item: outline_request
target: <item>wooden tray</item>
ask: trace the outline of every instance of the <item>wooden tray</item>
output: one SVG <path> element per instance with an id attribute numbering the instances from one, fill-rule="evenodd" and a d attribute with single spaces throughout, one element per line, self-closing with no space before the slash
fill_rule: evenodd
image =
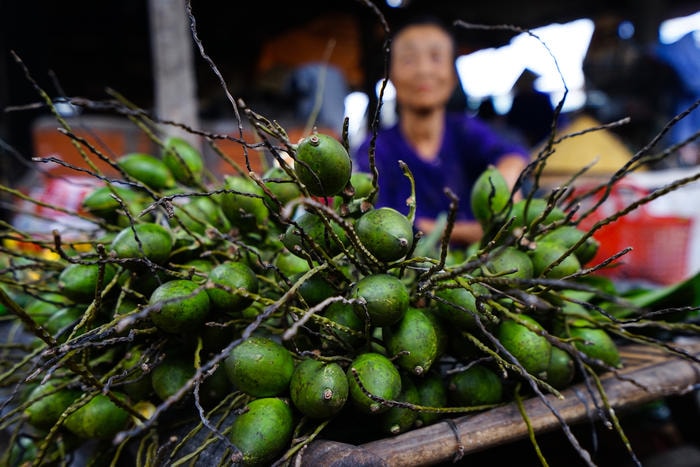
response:
<path id="1" fill-rule="evenodd" d="M 525 438 L 529 433 L 515 402 L 480 413 L 454 418 L 451 423 L 442 422 L 392 437 L 370 442 L 357 446 L 325 440 L 314 441 L 301 452 L 295 465 L 318 465 L 389 466 L 432 465 L 451 462 L 457 455 L 472 453 Z M 669 396 L 686 394 L 700 382 L 700 363 L 692 359 L 700 356 L 700 339 L 680 339 L 672 344 L 689 354 L 687 359 L 649 345 L 630 345 L 620 348 L 624 367 L 618 374 L 606 374 L 601 377 L 608 403 L 618 413 L 651 401 Z M 562 391 L 562 400 L 547 394 L 546 400 L 569 426 L 588 419 L 600 419 L 600 411 L 603 406 L 599 394 L 594 390 L 589 390 L 581 383 Z M 561 428 L 561 422 L 541 398 L 535 397 L 524 401 L 524 407 L 531 421 L 533 430 L 538 434 Z"/>

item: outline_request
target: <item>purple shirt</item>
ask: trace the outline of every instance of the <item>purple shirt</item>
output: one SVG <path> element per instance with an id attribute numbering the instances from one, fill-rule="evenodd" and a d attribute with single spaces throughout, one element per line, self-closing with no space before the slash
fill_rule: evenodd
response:
<path id="1" fill-rule="evenodd" d="M 438 156 L 435 160 L 427 162 L 422 160 L 404 138 L 397 125 L 380 131 L 376 137 L 375 162 L 379 175 L 379 192 L 376 207 L 389 206 L 404 214 L 408 212 L 406 202 L 412 191 L 408 177 L 404 176 L 397 161 L 402 160 L 407 164 L 414 178 L 416 187 L 416 217 L 436 218 L 440 213 L 449 211 L 450 200 L 444 192 L 446 186 L 459 198 L 457 218 L 461 220 L 473 219 L 470 203 L 471 190 L 476 178 L 491 164 L 497 164 L 500 158 L 507 154 L 520 154 L 529 162 L 529 153 L 522 147 L 510 142 L 493 130 L 489 125 L 478 118 L 460 114 L 448 114 L 446 118 L 445 133 Z M 355 170 L 369 172 L 369 136 L 354 153 Z"/>

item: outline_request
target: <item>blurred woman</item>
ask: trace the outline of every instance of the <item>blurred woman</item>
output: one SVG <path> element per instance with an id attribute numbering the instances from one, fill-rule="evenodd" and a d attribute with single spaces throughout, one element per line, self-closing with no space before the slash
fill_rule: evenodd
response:
<path id="1" fill-rule="evenodd" d="M 434 17 L 424 17 L 407 23 L 395 31 L 391 42 L 389 78 L 396 90 L 398 120 L 395 125 L 378 131 L 374 147 L 376 167 L 379 173 L 379 191 L 376 206 L 389 206 L 406 213 L 406 202 L 410 194 L 410 182 L 402 172 L 398 160 L 406 163 L 416 181 L 416 227 L 427 234 L 436 227 L 436 218 L 449 210 L 450 200 L 443 189 L 448 188 L 459 198 L 458 213 L 451 240 L 456 243 L 469 244 L 479 240 L 482 235 L 481 225 L 474 219 L 470 206 L 470 193 L 476 178 L 491 164 L 497 166 L 512 188 L 529 160 L 527 150 L 504 139 L 485 122 L 467 114 L 449 112 L 446 108 L 458 82 L 455 64 L 456 45 L 450 30 Z M 370 134 L 354 153 L 357 170 L 369 171 L 369 154 L 372 137 Z"/>

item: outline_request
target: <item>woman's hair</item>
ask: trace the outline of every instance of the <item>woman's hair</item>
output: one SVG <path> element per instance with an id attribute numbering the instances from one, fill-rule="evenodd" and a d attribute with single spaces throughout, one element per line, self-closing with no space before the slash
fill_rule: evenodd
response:
<path id="1" fill-rule="evenodd" d="M 453 52 L 456 59 L 457 47 L 457 42 L 454 34 L 454 30 L 443 20 L 439 17 L 432 14 L 422 14 L 420 15 L 416 15 L 398 18 L 391 33 L 392 40 L 398 36 L 403 31 L 407 28 L 413 26 L 434 26 L 445 32 L 451 41 Z"/>

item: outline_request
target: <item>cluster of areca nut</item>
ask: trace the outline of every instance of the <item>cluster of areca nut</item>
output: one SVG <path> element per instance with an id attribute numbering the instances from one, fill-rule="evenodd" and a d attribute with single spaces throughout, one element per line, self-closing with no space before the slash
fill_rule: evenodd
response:
<path id="1" fill-rule="evenodd" d="M 376 430 L 375 436 L 393 436 L 459 413 L 487 409 L 509 401 L 518 390 L 528 394 L 556 393 L 584 377 L 621 367 L 612 321 L 584 268 L 597 252 L 597 240 L 577 227 L 566 210 L 543 198 L 531 197 L 515 202 L 501 174 L 491 166 L 477 181 L 470 203 L 486 234 L 482 242 L 460 249 L 448 242 L 449 221 L 441 237 L 424 236 L 413 227 L 414 204 L 405 213 L 373 203 L 382 174 L 354 172 L 346 147 L 332 136 L 316 132 L 285 149 L 290 153 L 261 174 L 242 171 L 211 182 L 200 152 L 179 137 L 166 140 L 159 156 L 132 152 L 112 162 L 122 178 L 108 179 L 85 198 L 82 206 L 100 234 L 71 245 L 58 238 L 49 249 L 58 256 L 22 270 L 24 283 L 3 282 L 3 304 L 35 338 L 31 345 L 33 357 L 16 366 L 27 373 L 16 410 L 6 417 L 41 434 L 24 451 L 45 460 L 70 451 L 88 440 L 102 440 L 111 456 L 118 457 L 127 443 L 159 446 L 159 455 L 174 461 L 186 451 L 179 439 L 168 453 L 152 433 L 164 425 L 169 411 L 189 413 L 223 437 L 210 436 L 242 464 L 264 464 L 286 457 L 336 424 L 362 423 Z"/>

